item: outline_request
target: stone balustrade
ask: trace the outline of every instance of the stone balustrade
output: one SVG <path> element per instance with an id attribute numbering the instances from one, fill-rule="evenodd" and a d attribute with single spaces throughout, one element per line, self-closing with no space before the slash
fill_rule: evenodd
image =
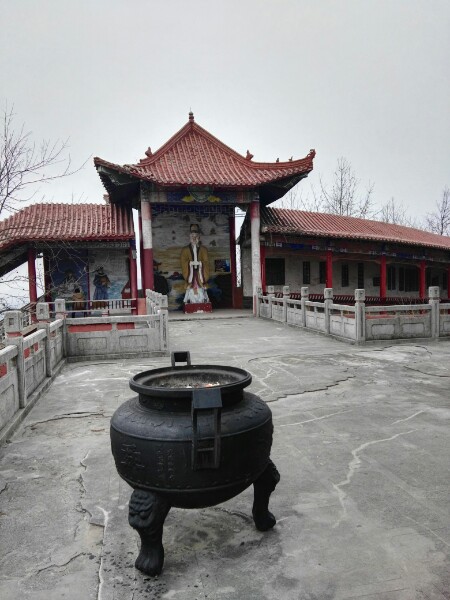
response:
<path id="1" fill-rule="evenodd" d="M 4 348 L 0 350 L 0 442 L 7 438 L 29 411 L 66 362 L 118 358 L 132 358 L 168 354 L 169 349 L 167 297 L 153 292 L 147 294 L 147 310 L 149 314 L 71 318 L 64 301 L 59 299 L 54 302 L 56 320 L 50 320 L 51 311 L 48 303 L 38 303 L 36 307 L 37 329 L 27 335 L 21 311 L 9 311 L 5 313 L 3 324 L 5 333 Z"/>
<path id="2" fill-rule="evenodd" d="M 316 331 L 342 339 L 358 343 L 374 340 L 450 337 L 450 303 L 440 303 L 439 288 L 435 286 L 429 288 L 428 303 L 420 304 L 402 304 L 386 306 L 365 306 L 365 289 L 356 289 L 354 295 L 354 305 L 337 304 L 333 303 L 333 290 L 329 288 L 324 289 L 324 301 L 318 302 L 309 300 L 308 287 L 302 287 L 300 297 L 291 298 L 288 286 L 284 286 L 282 297 L 276 297 L 273 286 L 268 286 L 266 296 L 259 289 L 257 297 L 257 316 Z"/>

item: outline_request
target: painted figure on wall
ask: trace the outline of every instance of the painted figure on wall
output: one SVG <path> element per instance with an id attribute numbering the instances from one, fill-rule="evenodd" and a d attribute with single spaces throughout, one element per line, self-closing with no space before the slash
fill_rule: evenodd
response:
<path id="1" fill-rule="evenodd" d="M 69 300 L 71 299 L 73 293 L 75 288 L 78 284 L 78 283 L 73 270 L 71 269 L 66 269 L 64 272 L 64 277 L 62 281 L 59 286 L 58 293 L 59 297 Z"/>
<path id="2" fill-rule="evenodd" d="M 190 224 L 190 243 L 181 250 L 181 265 L 183 277 L 186 283 L 186 290 L 184 298 L 184 303 L 207 303 L 210 301 L 206 290 L 209 277 L 209 264 L 208 251 L 202 244 L 200 238 L 200 229 L 198 224 Z"/>
<path id="3" fill-rule="evenodd" d="M 95 271 L 94 281 L 93 281 L 95 288 L 94 296 L 93 300 L 108 300 L 108 288 L 110 287 L 111 283 L 107 275 L 104 270 L 103 266 L 99 266 Z"/>

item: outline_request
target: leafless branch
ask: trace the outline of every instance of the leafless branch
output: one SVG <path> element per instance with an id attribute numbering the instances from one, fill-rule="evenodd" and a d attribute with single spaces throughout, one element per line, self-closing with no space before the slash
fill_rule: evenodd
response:
<path id="1" fill-rule="evenodd" d="M 4 212 L 11 212 L 18 209 L 17 203 L 31 200 L 37 191 L 35 186 L 71 175 L 83 168 L 84 164 L 77 168 L 72 168 L 70 155 L 68 153 L 68 140 L 62 141 L 58 140 L 54 142 L 44 139 L 40 144 L 36 144 L 31 137 L 31 132 L 27 132 L 24 125 L 16 127 L 14 109 L 6 106 L 2 112 L 2 122 L 0 136 L 0 215 Z M 55 172 L 52 168 L 56 166 L 60 168 Z"/>
<path id="2" fill-rule="evenodd" d="M 332 185 L 325 184 L 322 178 L 319 178 L 320 184 L 319 200 L 324 212 L 345 216 L 351 216 L 363 218 L 370 218 L 373 214 L 373 200 L 372 196 L 375 185 L 370 183 L 365 191 L 361 193 L 359 189 L 359 181 L 354 172 L 350 162 L 344 157 L 340 157 L 337 161 L 337 165 L 334 173 Z"/>
<path id="3" fill-rule="evenodd" d="M 443 190 L 441 200 L 436 202 L 436 208 L 434 212 L 427 214 L 426 219 L 425 228 L 434 233 L 441 235 L 450 235 L 450 188 L 446 185 Z"/>
<path id="4" fill-rule="evenodd" d="M 384 204 L 381 209 L 376 215 L 377 219 L 383 222 L 411 227 L 418 227 L 418 224 L 408 215 L 407 210 L 403 205 L 404 204 L 397 202 L 392 196 L 391 200 Z"/>

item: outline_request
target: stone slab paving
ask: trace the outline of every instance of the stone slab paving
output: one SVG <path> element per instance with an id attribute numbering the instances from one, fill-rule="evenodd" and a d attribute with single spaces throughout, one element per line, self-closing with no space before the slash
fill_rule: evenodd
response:
<path id="1" fill-rule="evenodd" d="M 118 477 L 110 453 L 109 420 L 116 407 L 133 395 L 127 384 L 130 377 L 141 370 L 169 365 L 168 357 L 110 362 L 68 364 L 10 440 L 0 450 L 0 599 L 5 600 L 160 600 L 267 600 L 442 600 L 450 598 L 450 439 L 450 341 L 375 345 L 358 347 L 270 321 L 249 318 L 175 321 L 170 324 L 172 350 L 190 350 L 195 363 L 227 364 L 248 369 L 254 378 L 250 389 L 271 404 L 275 427 L 272 457 L 281 474 L 281 482 L 272 496 L 271 507 L 279 522 L 267 534 L 256 531 L 251 518 L 252 489 L 221 505 L 200 510 L 171 509 L 163 530 L 166 559 L 163 574 L 153 580 L 133 568 L 138 548 L 138 536 L 126 522 L 130 487 Z"/>

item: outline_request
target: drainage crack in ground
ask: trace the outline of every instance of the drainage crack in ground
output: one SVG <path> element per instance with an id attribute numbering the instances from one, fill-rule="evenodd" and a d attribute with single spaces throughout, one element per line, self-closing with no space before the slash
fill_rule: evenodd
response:
<path id="1" fill-rule="evenodd" d="M 82 552 L 77 554 L 70 558 L 67 562 L 60 564 L 51 564 L 44 567 L 43 567 L 36 572 L 35 575 L 38 575 L 44 571 L 53 568 L 59 568 L 64 567 L 71 563 L 72 561 L 81 556 L 86 556 L 87 554 L 86 552 Z"/>
<path id="2" fill-rule="evenodd" d="M 445 374 L 431 373 L 420 370 L 420 369 L 407 366 L 404 366 L 404 368 L 427 376 L 434 377 L 449 378 L 450 374 Z"/>
<path id="3" fill-rule="evenodd" d="M 30 428 L 33 430 L 36 426 L 54 421 L 62 420 L 67 419 L 84 418 L 89 417 L 95 417 L 93 416 L 99 417 L 106 418 L 104 413 L 100 413 L 94 412 L 90 413 L 82 412 L 80 413 L 68 413 L 57 416 L 50 419 L 36 422 L 26 425 L 23 429 Z"/>
<path id="4" fill-rule="evenodd" d="M 351 375 L 341 380 L 339 380 L 326 386 L 312 389 L 307 389 L 300 392 L 296 392 L 294 391 L 290 393 L 286 393 L 272 400 L 266 400 L 267 404 L 276 402 L 280 400 L 284 400 L 292 396 L 300 396 L 304 395 L 323 391 L 327 391 L 330 389 L 348 381 L 355 378 L 355 375 Z"/>

